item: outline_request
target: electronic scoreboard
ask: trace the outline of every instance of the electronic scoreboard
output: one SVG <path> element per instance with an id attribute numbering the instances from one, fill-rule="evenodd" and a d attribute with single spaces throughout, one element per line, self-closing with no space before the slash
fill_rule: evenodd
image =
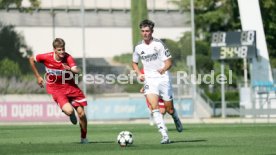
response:
<path id="1" fill-rule="evenodd" d="M 256 57 L 256 31 L 245 31 L 237 32 L 239 31 L 234 31 L 232 32 L 216 32 L 212 34 L 211 51 L 212 49 L 212 59 L 216 60 L 231 59 L 241 59 L 245 58 L 249 59 L 255 57 Z"/>

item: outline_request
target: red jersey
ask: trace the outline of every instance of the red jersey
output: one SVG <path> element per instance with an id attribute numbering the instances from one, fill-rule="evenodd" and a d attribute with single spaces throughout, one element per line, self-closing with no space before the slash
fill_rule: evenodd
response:
<path id="1" fill-rule="evenodd" d="M 66 87 L 69 85 L 74 86 L 78 87 L 77 86 L 75 83 L 74 78 L 72 78 L 69 80 L 62 80 L 62 74 L 65 69 L 62 64 L 67 65 L 71 68 L 75 66 L 76 66 L 75 60 L 73 58 L 70 54 L 66 53 L 64 58 L 60 61 L 55 60 L 54 55 L 56 54 L 53 52 L 48 52 L 50 53 L 39 54 L 35 56 L 35 59 L 36 61 L 44 64 L 46 71 L 46 75 L 45 73 L 44 79 L 46 79 L 47 85 L 46 83 L 46 88 L 48 93 L 51 94 L 56 91 L 61 91 L 61 89 L 66 90 Z M 64 74 L 66 78 L 70 77 L 70 75 L 68 74 Z M 72 73 L 71 77 L 73 75 Z"/>

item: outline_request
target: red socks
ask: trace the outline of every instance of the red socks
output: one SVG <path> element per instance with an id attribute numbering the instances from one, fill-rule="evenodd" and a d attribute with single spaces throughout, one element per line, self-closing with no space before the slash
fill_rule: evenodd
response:
<path id="1" fill-rule="evenodd" d="M 82 129 L 81 127 L 81 138 L 86 138 L 87 130 L 86 129 Z"/>

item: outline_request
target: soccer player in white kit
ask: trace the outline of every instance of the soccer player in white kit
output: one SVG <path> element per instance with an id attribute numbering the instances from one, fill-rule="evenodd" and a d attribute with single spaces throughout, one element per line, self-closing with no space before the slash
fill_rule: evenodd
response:
<path id="1" fill-rule="evenodd" d="M 144 93 L 152 108 L 153 118 L 162 136 L 161 144 L 166 144 L 170 143 L 169 137 L 167 131 L 162 115 L 158 109 L 159 95 L 164 101 L 164 103 L 169 112 L 173 117 L 178 127 L 179 131 L 183 129 L 182 125 L 173 106 L 173 92 L 168 69 L 169 70 L 172 66 L 172 62 L 170 53 L 168 49 L 161 41 L 157 39 L 152 37 L 154 25 L 152 21 L 146 19 L 141 22 L 139 26 L 140 26 L 141 33 L 143 40 L 135 46 L 135 50 L 133 54 L 133 59 L 132 66 L 138 75 L 140 80 L 144 81 Z M 140 58 L 143 65 L 144 71 L 145 74 L 142 74 L 138 66 L 139 58 Z"/>

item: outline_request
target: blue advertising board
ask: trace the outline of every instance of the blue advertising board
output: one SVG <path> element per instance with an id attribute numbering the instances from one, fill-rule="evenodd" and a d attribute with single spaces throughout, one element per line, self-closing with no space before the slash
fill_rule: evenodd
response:
<path id="1" fill-rule="evenodd" d="M 149 116 L 149 111 L 147 106 L 145 102 L 145 98 L 132 98 L 128 97 L 122 98 L 115 97 L 112 97 L 108 98 L 99 98 L 95 99 L 92 101 L 88 101 L 87 112 L 87 116 L 89 120 L 114 120 L 133 119 L 148 118 Z M 179 116 L 184 117 L 191 117 L 193 113 L 192 107 L 192 100 L 190 99 L 178 99 L 180 100 L 175 100 L 175 108 L 177 109 Z"/>

